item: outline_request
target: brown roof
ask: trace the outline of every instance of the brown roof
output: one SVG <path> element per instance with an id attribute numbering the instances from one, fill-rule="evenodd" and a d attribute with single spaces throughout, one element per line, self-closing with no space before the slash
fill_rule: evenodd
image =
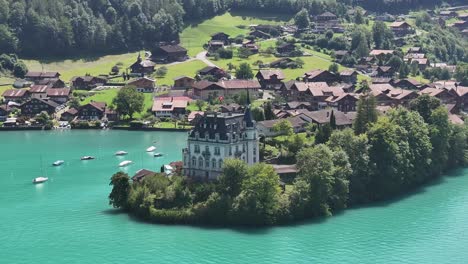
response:
<path id="1" fill-rule="evenodd" d="M 8 89 L 10 90 L 6 90 L 3 94 L 3 97 L 23 97 L 28 94 L 28 90 L 24 89 Z"/>
<path id="2" fill-rule="evenodd" d="M 315 69 L 317 70 L 313 70 L 309 72 L 306 72 L 304 75 L 304 76 L 310 79 L 314 78 L 324 73 L 332 74 L 332 75 L 334 74 L 326 70 Z"/>
<path id="3" fill-rule="evenodd" d="M 225 89 L 260 89 L 261 87 L 260 82 L 259 84 L 258 80 L 245 80 L 236 79 L 232 80 L 227 80 L 225 81 L 223 80 L 217 83 Z"/>
<path id="4" fill-rule="evenodd" d="M 168 53 L 179 52 L 183 52 L 187 51 L 186 49 L 178 45 L 167 45 L 165 46 L 161 46 L 160 49 Z"/>
<path id="5" fill-rule="evenodd" d="M 64 113 L 68 113 L 72 115 L 76 115 L 78 112 L 78 110 L 74 108 L 71 108 Z"/>
<path id="6" fill-rule="evenodd" d="M 85 82 L 90 82 L 94 80 L 96 78 L 103 81 L 104 83 L 106 80 L 106 79 L 102 77 L 88 76 L 74 76 L 71 80 L 71 82 L 73 82 L 77 80 L 77 79 L 81 79 Z"/>
<path id="7" fill-rule="evenodd" d="M 140 64 L 141 66 L 146 68 L 151 67 L 153 67 L 157 64 L 150 60 L 143 60 Z"/>
<path id="8" fill-rule="evenodd" d="M 330 109 L 327 109 L 323 110 L 316 111 L 298 110 L 305 115 L 310 118 L 315 122 L 321 124 L 326 124 L 330 122 L 331 113 L 333 110 L 333 113 L 335 117 L 336 125 L 341 126 L 352 125 L 353 122 L 356 116 L 356 112 L 349 112 L 345 113 L 340 111 Z"/>
<path id="9" fill-rule="evenodd" d="M 300 92 L 304 92 L 308 90 L 321 90 L 329 87 L 327 83 L 325 82 L 307 82 L 309 83 L 303 82 L 295 82 L 294 85 L 297 89 Z"/>
<path id="10" fill-rule="evenodd" d="M 143 78 L 140 78 L 133 80 L 129 82 L 128 81 L 128 85 L 131 85 L 139 87 L 143 87 L 150 86 L 154 85 L 155 81 L 155 80 L 145 77 L 141 77 Z"/>
<path id="11" fill-rule="evenodd" d="M 45 93 L 49 86 L 47 85 L 32 85 L 29 91 L 32 93 Z"/>
<path id="12" fill-rule="evenodd" d="M 293 127 L 300 127 L 307 123 L 307 122 L 303 120 L 300 116 L 293 116 L 295 117 L 291 117 L 283 119 L 267 120 L 263 121 L 259 121 L 258 123 L 267 128 L 273 128 L 274 125 L 279 122 L 283 120 L 287 120 L 290 122 Z"/>
<path id="13" fill-rule="evenodd" d="M 411 61 L 413 62 L 414 61 L 418 62 L 419 65 L 426 65 L 428 63 L 428 59 L 426 58 L 419 59 L 415 58 L 414 57 Z"/>
<path id="14" fill-rule="evenodd" d="M 393 54 L 394 50 L 375 50 L 377 49 L 373 50 L 370 53 L 370 55 L 374 55 L 375 56 L 383 54 Z"/>
<path id="15" fill-rule="evenodd" d="M 464 124 L 463 118 L 462 120 L 458 115 L 453 114 L 449 114 L 448 119 L 449 117 L 449 121 L 453 124 L 457 124 L 460 125 Z"/>
<path id="16" fill-rule="evenodd" d="M 47 89 L 47 96 L 50 97 L 65 97 L 69 96 L 70 92 L 70 88 L 51 88 Z"/>
<path id="17" fill-rule="evenodd" d="M 175 78 L 172 80 L 176 80 L 174 81 L 185 79 L 194 80 L 194 78 L 187 76 L 179 76 Z"/>
<path id="18" fill-rule="evenodd" d="M 26 78 L 30 77 L 31 78 L 55 78 L 61 75 L 57 72 L 38 72 L 28 71 L 28 72 L 25 76 Z"/>
<path id="19" fill-rule="evenodd" d="M 280 70 L 260 70 L 259 73 L 265 80 L 270 80 L 274 74 L 275 75 L 276 75 L 278 80 L 283 80 L 285 77 L 282 71 Z"/>
<path id="20" fill-rule="evenodd" d="M 105 102 L 91 102 L 86 105 L 90 105 L 103 112 L 104 112 L 107 105 Z"/>
<path id="21" fill-rule="evenodd" d="M 358 74 L 357 71 L 350 69 L 349 70 L 345 70 L 339 73 L 341 76 L 352 76 L 354 74 Z"/>
<path id="22" fill-rule="evenodd" d="M 407 22 L 403 21 L 396 21 L 398 22 L 394 22 L 389 25 L 389 27 L 394 28 L 401 27 L 405 25 L 411 27 Z"/>
<path id="23" fill-rule="evenodd" d="M 183 108 L 185 109 L 188 105 L 190 99 L 186 97 L 160 97 L 154 99 L 152 109 L 153 112 L 160 111 L 172 111 L 176 108 Z"/>
<path id="24" fill-rule="evenodd" d="M 144 179 L 144 177 L 156 174 L 157 173 L 146 169 L 140 169 L 140 170 L 136 172 L 136 173 L 132 178 L 133 181 L 140 181 Z"/>
<path id="25" fill-rule="evenodd" d="M 197 116 L 203 116 L 204 114 L 204 112 L 202 111 L 193 111 L 188 115 L 187 119 L 189 122 L 194 120 Z"/>
<path id="26" fill-rule="evenodd" d="M 443 92 L 448 91 L 445 89 L 433 88 L 430 87 L 426 88 L 420 91 L 421 96 L 423 94 L 427 94 L 431 96 L 435 96 L 434 97 L 438 95 Z"/>

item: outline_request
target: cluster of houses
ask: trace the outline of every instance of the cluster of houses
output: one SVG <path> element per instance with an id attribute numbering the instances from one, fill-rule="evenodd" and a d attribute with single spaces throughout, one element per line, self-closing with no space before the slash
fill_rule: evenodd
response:
<path id="1" fill-rule="evenodd" d="M 459 30 L 464 37 L 468 37 L 468 14 L 467 12 L 463 13 L 460 13 L 456 12 L 456 8 L 451 8 L 453 9 L 441 10 L 438 14 L 434 14 L 435 18 L 441 25 L 445 27 L 446 26 Z M 447 20 L 452 20 L 455 19 L 455 21 L 451 23 L 447 24 Z"/>
<path id="2" fill-rule="evenodd" d="M 334 14 L 328 11 L 321 14 L 314 17 L 313 16 L 314 26 L 313 33 L 322 34 L 329 30 L 333 31 L 335 33 L 343 33 L 345 30 L 343 26 L 339 21 L 338 17 Z"/>

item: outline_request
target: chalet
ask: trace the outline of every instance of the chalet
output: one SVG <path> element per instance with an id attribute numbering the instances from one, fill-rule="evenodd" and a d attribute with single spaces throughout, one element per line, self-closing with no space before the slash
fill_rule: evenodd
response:
<path id="1" fill-rule="evenodd" d="M 0 105 L 0 122 L 3 122 L 7 120 L 5 119 L 7 119 L 9 115 L 11 110 L 9 106 L 5 104 L 6 105 Z"/>
<path id="2" fill-rule="evenodd" d="M 206 66 L 206 67 L 202 69 L 197 73 L 201 76 L 212 76 L 219 80 L 219 79 L 227 77 L 227 76 L 226 72 L 222 69 L 218 67 L 214 66 Z"/>
<path id="3" fill-rule="evenodd" d="M 337 20 L 337 16 L 334 14 L 330 12 L 325 12 L 317 16 L 316 17 L 316 21 L 326 21 Z"/>
<path id="4" fill-rule="evenodd" d="M 463 31 L 463 30 L 468 28 L 468 21 L 458 21 L 454 22 L 455 23 L 449 25 L 450 27 L 455 28 L 461 31 Z"/>
<path id="5" fill-rule="evenodd" d="M 172 86 L 176 89 L 186 89 L 192 87 L 195 81 L 195 79 L 187 76 L 181 76 L 174 78 L 174 86 Z"/>
<path id="6" fill-rule="evenodd" d="M 336 61 L 340 61 L 342 60 L 344 56 L 348 55 L 350 53 L 346 50 L 338 50 L 334 52 L 334 56 Z"/>
<path id="7" fill-rule="evenodd" d="M 270 39 L 272 36 L 267 33 L 264 32 L 259 30 L 256 30 L 249 32 L 249 36 L 254 38 L 263 39 Z"/>
<path id="8" fill-rule="evenodd" d="M 468 109 L 468 87 L 458 85 L 454 90 L 457 94 L 458 95 L 458 99 L 457 106 L 463 110 L 463 111 L 467 111 Z"/>
<path id="9" fill-rule="evenodd" d="M 95 88 L 99 86 L 105 85 L 107 83 L 107 79 L 103 77 L 87 76 L 76 76 L 71 79 L 71 81 L 72 87 L 75 89 L 90 90 Z"/>
<path id="10" fill-rule="evenodd" d="M 455 11 L 447 10 L 443 10 L 439 12 L 439 14 L 442 18 L 447 19 L 449 19 L 457 16 L 457 13 Z"/>
<path id="11" fill-rule="evenodd" d="M 408 54 L 411 53 L 423 53 L 423 51 L 421 47 L 410 47 L 407 52 Z"/>
<path id="12" fill-rule="evenodd" d="M 292 52 L 296 49 L 296 45 L 292 43 L 284 43 L 280 45 L 279 44 L 276 49 L 279 54 L 287 54 Z"/>
<path id="13" fill-rule="evenodd" d="M 71 108 L 61 114 L 60 120 L 63 121 L 69 121 L 69 122 L 73 120 L 77 115 L 78 114 L 78 110 L 74 108 Z"/>
<path id="14" fill-rule="evenodd" d="M 357 83 L 358 72 L 354 70 L 345 70 L 339 73 L 339 74 L 341 81 L 346 83 L 355 84 Z"/>
<path id="15" fill-rule="evenodd" d="M 221 105 L 219 108 L 221 113 L 243 113 L 244 111 L 244 107 L 240 105 L 235 103 L 233 103 L 229 104 Z"/>
<path id="16" fill-rule="evenodd" d="M 327 107 L 328 103 L 326 101 L 327 98 L 332 97 L 338 97 L 345 93 L 341 87 L 332 86 L 328 86 L 327 82 L 308 82 L 310 83 L 302 82 L 294 82 L 289 89 L 289 94 L 288 99 L 296 101 L 305 101 L 310 103 L 310 108 L 315 110 Z"/>
<path id="17" fill-rule="evenodd" d="M 382 58 L 388 55 L 392 55 L 394 52 L 394 50 L 377 50 L 373 49 L 375 50 L 371 50 L 369 55 L 372 56 L 373 56 L 377 57 Z"/>
<path id="18" fill-rule="evenodd" d="M 21 115 L 31 117 L 45 111 L 46 112 L 50 115 L 53 115 L 59 105 L 56 103 L 50 100 L 39 99 L 37 98 L 32 98 L 32 99 L 24 103 L 20 106 L 21 111 Z"/>
<path id="19" fill-rule="evenodd" d="M 424 71 L 430 64 L 429 65 L 429 60 L 427 58 L 423 58 L 419 59 L 414 58 L 410 60 L 412 65 L 412 63 L 416 62 L 418 65 L 419 70 Z"/>
<path id="20" fill-rule="evenodd" d="M 401 37 L 414 33 L 414 31 L 411 25 L 404 21 L 397 21 L 399 22 L 394 22 L 391 24 L 389 26 L 392 31 L 396 37 Z"/>
<path id="21" fill-rule="evenodd" d="M 293 128 L 294 133 L 298 133 L 305 132 L 305 128 L 308 123 L 308 122 L 301 118 L 301 116 L 294 116 L 296 117 L 291 117 L 283 119 L 269 120 L 261 121 L 257 122 L 257 130 L 260 136 L 267 137 L 271 137 L 279 135 L 280 132 L 276 131 L 275 132 L 274 125 L 283 120 L 286 120 L 290 122 Z"/>
<path id="22" fill-rule="evenodd" d="M 35 82 L 35 84 L 40 85 L 46 85 L 50 87 L 48 88 L 63 88 L 66 86 L 64 82 L 61 79 L 57 78 L 45 78 L 40 80 L 39 80 Z"/>
<path id="23" fill-rule="evenodd" d="M 282 81 L 286 78 L 281 70 L 259 70 L 259 71 L 256 75 L 256 77 L 260 84 L 263 90 L 264 89 L 279 89 L 282 85 Z"/>
<path id="24" fill-rule="evenodd" d="M 222 41 L 215 41 L 213 40 L 208 43 L 208 51 L 211 52 L 215 52 L 220 49 L 223 49 L 224 47 L 224 42 Z"/>
<path id="25" fill-rule="evenodd" d="M 30 93 L 28 90 L 24 89 L 11 89 L 5 91 L 2 96 L 6 102 L 14 101 L 15 102 L 21 102 L 27 100 L 29 97 L 30 99 Z"/>
<path id="26" fill-rule="evenodd" d="M 76 117 L 80 120 L 100 120 L 105 117 L 105 113 L 107 105 L 105 102 L 91 102 L 87 104 L 82 106 L 81 106 L 76 114 Z"/>
<path id="27" fill-rule="evenodd" d="M 280 35 L 281 34 L 283 30 L 281 26 L 266 24 L 262 25 L 256 25 L 251 27 L 252 30 L 256 31 L 260 31 L 266 33 L 270 36 L 272 37 L 276 37 Z"/>
<path id="28" fill-rule="evenodd" d="M 60 77 L 60 73 L 56 72 L 36 72 L 28 71 L 28 72 L 25 76 L 25 78 L 26 80 L 34 82 L 45 79 L 58 78 Z"/>
<path id="29" fill-rule="evenodd" d="M 456 104 L 458 100 L 459 97 L 457 93 L 454 89 L 441 88 L 426 88 L 418 92 L 421 94 L 419 95 L 427 94 L 434 97 L 439 99 L 443 104 Z"/>
<path id="30" fill-rule="evenodd" d="M 146 77 L 142 77 L 131 81 L 127 83 L 127 85 L 136 87 L 137 91 L 144 93 L 153 93 L 155 88 L 155 80 Z"/>
<path id="31" fill-rule="evenodd" d="M 221 32 L 217 32 L 219 33 L 212 34 L 211 37 L 211 41 L 219 41 L 223 43 L 223 45 L 228 45 L 229 43 L 229 35 L 225 33 Z"/>
<path id="32" fill-rule="evenodd" d="M 141 169 L 137 171 L 135 175 L 131 178 L 133 182 L 142 182 L 146 176 L 152 176 L 156 174 L 156 172 L 145 169 Z"/>
<path id="33" fill-rule="evenodd" d="M 233 79 L 235 80 L 230 80 L 215 82 L 203 81 L 195 82 L 193 86 L 193 93 L 194 97 L 206 100 L 212 97 L 229 97 L 244 92 L 248 92 L 251 97 L 256 98 L 258 97 L 258 92 L 261 88 L 260 83 L 256 80 L 243 80 Z"/>
<path id="34" fill-rule="evenodd" d="M 349 112 L 345 113 L 334 109 L 323 109 L 325 110 L 314 111 L 300 110 L 301 115 L 300 116 L 307 122 L 316 124 L 320 126 L 331 123 L 330 122 L 332 114 L 335 118 L 335 121 L 337 128 L 342 128 L 351 127 L 356 117 L 356 112 Z"/>
<path id="35" fill-rule="evenodd" d="M 376 70 L 376 75 L 377 77 L 381 77 L 392 78 L 394 74 L 394 71 L 392 67 L 388 66 L 378 66 Z"/>
<path id="36" fill-rule="evenodd" d="M 246 48 L 247 49 L 253 53 L 255 54 L 259 52 L 259 46 L 257 44 L 253 43 L 245 43 L 241 45 L 243 46 L 242 47 Z"/>
<path id="37" fill-rule="evenodd" d="M 290 58 L 281 58 L 277 60 L 270 63 L 269 64 L 270 67 L 273 68 L 289 68 L 289 65 L 293 64 L 294 62 L 295 61 Z"/>
<path id="38" fill-rule="evenodd" d="M 32 85 L 29 91 L 30 95 L 31 93 L 31 98 L 43 99 L 47 99 L 47 89 L 50 88 L 46 85 L 38 85 L 34 84 L 36 85 Z"/>
<path id="39" fill-rule="evenodd" d="M 392 22 L 395 21 L 395 17 L 393 15 L 386 13 L 384 14 L 383 14 L 375 16 L 375 20 L 378 21 Z"/>
<path id="40" fill-rule="evenodd" d="M 202 111 L 191 111 L 188 116 L 187 119 L 188 122 L 192 125 L 196 125 L 199 121 L 204 115 L 204 112 Z"/>
<path id="41" fill-rule="evenodd" d="M 394 82 L 393 78 L 387 77 L 375 77 L 371 78 L 371 83 L 374 84 L 390 84 Z"/>
<path id="42" fill-rule="evenodd" d="M 404 106 L 408 106 L 410 101 L 418 97 L 418 93 L 414 91 L 402 89 L 398 89 L 389 84 L 372 84 L 368 87 L 370 87 L 371 92 L 375 97 L 379 105 L 397 106 L 400 105 Z"/>
<path id="43" fill-rule="evenodd" d="M 311 104 L 308 102 L 290 101 L 292 102 L 287 102 L 285 108 L 287 110 L 307 109 L 311 110 Z"/>
<path id="44" fill-rule="evenodd" d="M 183 61 L 187 59 L 188 58 L 187 51 L 186 49 L 178 45 L 167 45 L 163 46 L 159 46 L 153 53 L 152 56 L 153 60 L 157 60 L 169 62 L 178 61 Z"/>
<path id="45" fill-rule="evenodd" d="M 326 99 L 326 101 L 330 107 L 337 109 L 338 111 L 345 112 L 352 112 L 356 111 L 356 107 L 358 99 L 359 98 L 355 95 L 347 93 L 344 93 L 338 96 L 330 96 L 330 97 Z"/>
<path id="46" fill-rule="evenodd" d="M 462 13 L 458 15 L 458 18 L 459 20 L 468 21 L 468 13 Z"/>
<path id="47" fill-rule="evenodd" d="M 413 79 L 402 79 L 393 82 L 393 85 L 399 88 L 411 90 L 418 90 L 421 85 L 422 84 Z"/>
<path id="48" fill-rule="evenodd" d="M 176 118 L 185 115 L 187 107 L 191 99 L 187 97 L 156 97 L 153 102 L 152 111 L 155 116 L 159 118 Z"/>
<path id="49" fill-rule="evenodd" d="M 335 83 L 336 82 L 340 82 L 339 77 L 332 73 L 327 70 L 314 70 L 304 74 L 303 78 L 305 82 L 325 82 L 329 84 Z"/>
<path id="50" fill-rule="evenodd" d="M 66 103 L 69 99 L 71 90 L 69 89 L 71 88 L 49 88 L 46 90 L 47 98 L 57 103 L 61 104 Z"/>
<path id="51" fill-rule="evenodd" d="M 156 63 L 150 60 L 142 60 L 141 56 L 139 55 L 136 62 L 131 65 L 130 68 L 132 73 L 145 74 L 149 74 L 154 72 L 155 70 Z"/>

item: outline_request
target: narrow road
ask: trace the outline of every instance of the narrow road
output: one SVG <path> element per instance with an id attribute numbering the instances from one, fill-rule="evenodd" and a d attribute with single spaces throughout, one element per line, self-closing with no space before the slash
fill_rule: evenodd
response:
<path id="1" fill-rule="evenodd" d="M 203 62 L 209 66 L 214 67 L 218 67 L 206 57 L 207 53 L 207 51 L 203 51 L 201 52 L 196 55 L 196 59 Z"/>

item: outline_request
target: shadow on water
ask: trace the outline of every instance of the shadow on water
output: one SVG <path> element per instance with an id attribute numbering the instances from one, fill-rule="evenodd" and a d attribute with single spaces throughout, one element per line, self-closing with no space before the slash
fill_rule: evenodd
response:
<path id="1" fill-rule="evenodd" d="M 106 215 L 120 215 L 125 214 L 127 213 L 123 210 L 119 209 L 105 209 L 107 210 L 103 210 L 102 213 Z"/>

